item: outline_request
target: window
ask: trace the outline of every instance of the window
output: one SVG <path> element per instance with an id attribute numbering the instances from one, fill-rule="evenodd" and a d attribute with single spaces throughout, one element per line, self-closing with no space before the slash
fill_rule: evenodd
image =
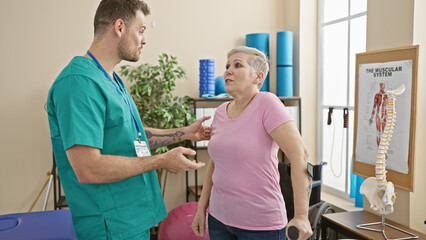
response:
<path id="1" fill-rule="evenodd" d="M 366 40 L 366 20 L 367 0 L 319 0 L 318 24 L 319 40 L 319 73 L 318 114 L 319 118 L 318 127 L 318 159 L 328 163 L 323 168 L 323 185 L 325 190 L 339 196 L 349 198 L 350 183 L 350 169 L 352 157 L 354 124 L 355 68 L 355 53 L 365 52 Z M 344 128 L 344 112 L 349 113 L 348 128 Z M 332 108 L 331 121 L 329 125 L 328 118 Z"/>

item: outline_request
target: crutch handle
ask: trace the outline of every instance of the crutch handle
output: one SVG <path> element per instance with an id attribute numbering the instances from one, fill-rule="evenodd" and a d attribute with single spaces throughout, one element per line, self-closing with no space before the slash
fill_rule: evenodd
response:
<path id="1" fill-rule="evenodd" d="M 293 226 L 290 226 L 288 230 L 288 236 L 290 240 L 297 240 L 299 236 L 299 229 L 298 231 L 297 227 Z"/>

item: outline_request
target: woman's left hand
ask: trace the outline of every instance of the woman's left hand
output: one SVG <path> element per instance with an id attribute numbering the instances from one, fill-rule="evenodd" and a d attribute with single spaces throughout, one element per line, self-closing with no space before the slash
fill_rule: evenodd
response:
<path id="1" fill-rule="evenodd" d="M 287 224 L 286 229 L 286 235 L 288 239 L 288 230 L 290 226 L 294 226 L 298 229 L 299 233 L 299 236 L 297 240 L 305 240 L 309 238 L 312 234 L 312 231 L 310 223 L 307 217 L 300 217 L 296 216 Z"/>
<path id="2" fill-rule="evenodd" d="M 191 227 L 195 235 L 200 237 L 204 236 L 206 229 L 206 221 L 205 223 L 206 215 L 203 213 L 205 212 L 197 211 L 196 216 L 195 216 L 193 221 Z"/>

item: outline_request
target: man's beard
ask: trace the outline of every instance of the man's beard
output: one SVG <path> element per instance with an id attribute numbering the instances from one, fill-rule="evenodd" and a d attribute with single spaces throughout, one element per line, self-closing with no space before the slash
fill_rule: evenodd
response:
<path id="1" fill-rule="evenodd" d="M 119 43 L 118 48 L 118 55 L 122 61 L 123 60 L 132 62 L 136 62 L 140 59 L 139 50 L 133 51 L 135 50 L 130 49 L 128 43 L 127 45 L 125 39 L 124 39 Z"/>

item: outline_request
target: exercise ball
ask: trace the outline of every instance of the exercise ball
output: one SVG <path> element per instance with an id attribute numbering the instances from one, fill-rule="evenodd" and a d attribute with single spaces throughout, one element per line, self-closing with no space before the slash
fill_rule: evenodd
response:
<path id="1" fill-rule="evenodd" d="M 181 205 L 175 208 L 169 212 L 167 217 L 161 222 L 160 230 L 159 231 L 158 240 L 209 240 L 207 225 L 207 218 L 206 221 L 206 226 L 205 233 L 203 237 L 199 237 L 195 235 L 191 227 L 191 225 L 196 214 L 198 205 L 198 202 L 189 202 Z"/>
<path id="2" fill-rule="evenodd" d="M 215 95 L 220 95 L 218 94 L 226 93 L 225 88 L 225 81 L 223 76 L 218 76 L 215 80 Z"/>

